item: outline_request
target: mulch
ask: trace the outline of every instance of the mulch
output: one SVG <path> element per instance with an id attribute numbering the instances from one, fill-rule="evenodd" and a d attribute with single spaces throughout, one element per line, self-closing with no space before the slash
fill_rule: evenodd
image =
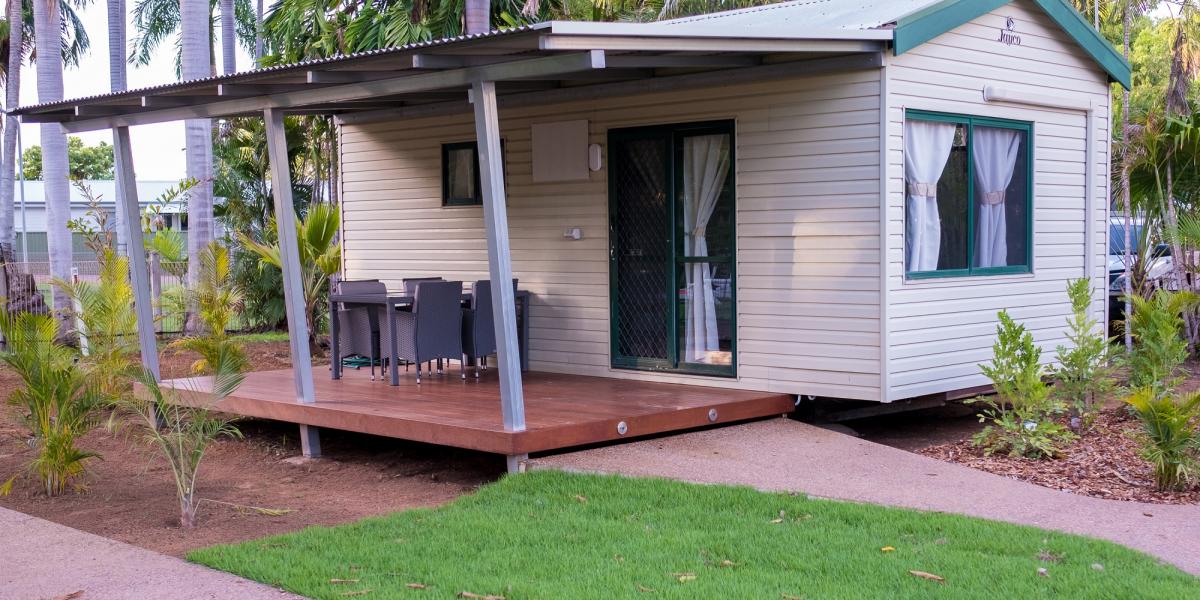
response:
<path id="1" fill-rule="evenodd" d="M 969 438 L 915 450 L 920 454 L 1054 489 L 1105 499 L 1165 504 L 1200 504 L 1200 485 L 1183 492 L 1159 492 L 1154 489 L 1151 466 L 1140 455 L 1140 445 L 1138 439 L 1141 423 L 1123 407 L 1111 406 L 1103 411 L 1092 426 L 1067 448 L 1063 456 L 1056 459 L 1040 460 L 1002 455 L 985 456 L 982 448 L 975 447 Z"/>

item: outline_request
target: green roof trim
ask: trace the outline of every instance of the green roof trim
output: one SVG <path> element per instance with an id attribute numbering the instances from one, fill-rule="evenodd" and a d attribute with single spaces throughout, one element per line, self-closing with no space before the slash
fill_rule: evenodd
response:
<path id="1" fill-rule="evenodd" d="M 895 54 L 899 55 L 987 13 L 1009 4 L 1012 0 L 944 0 L 897 20 L 894 32 L 893 49 Z M 1108 74 L 1111 80 L 1119 83 L 1127 89 L 1131 89 L 1131 67 L 1127 60 L 1065 0 L 1030 0 L 1039 7 L 1085 50 Z"/>

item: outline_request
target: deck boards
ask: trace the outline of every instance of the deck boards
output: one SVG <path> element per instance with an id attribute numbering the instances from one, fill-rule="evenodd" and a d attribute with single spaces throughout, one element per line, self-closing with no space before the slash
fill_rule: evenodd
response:
<path id="1" fill-rule="evenodd" d="M 533 372 L 525 373 L 526 432 L 505 432 L 502 426 L 496 370 L 486 371 L 479 380 L 462 381 L 456 368 L 451 368 L 446 375 L 425 377 L 419 387 L 411 373 L 402 374 L 400 387 L 393 387 L 380 380 L 371 381 L 367 370 L 348 369 L 341 380 L 331 380 L 326 369 L 315 370 L 316 403 L 305 405 L 295 402 L 291 370 L 251 372 L 236 393 L 222 401 L 216 408 L 229 413 L 504 454 L 523 454 L 710 425 L 708 410 L 717 409 L 717 424 L 786 413 L 793 409 L 792 397 L 784 394 Z M 210 385 L 207 377 L 165 382 L 205 392 Z M 629 430 L 623 437 L 617 431 L 617 424 L 624 420 Z"/>

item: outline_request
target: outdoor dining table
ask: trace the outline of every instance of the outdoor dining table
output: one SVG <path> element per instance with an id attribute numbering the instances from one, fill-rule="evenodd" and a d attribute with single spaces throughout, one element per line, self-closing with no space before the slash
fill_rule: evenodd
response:
<path id="1" fill-rule="evenodd" d="M 347 307 L 372 306 L 385 308 L 386 327 L 393 332 L 391 348 L 387 350 L 390 357 L 390 385 L 399 386 L 398 351 L 395 335 L 395 312 L 402 307 L 411 306 L 415 300 L 413 293 L 363 294 L 348 294 L 331 293 L 329 297 L 330 311 L 330 337 L 332 361 L 331 367 L 332 379 L 340 379 L 342 367 L 339 344 L 339 330 L 337 312 L 339 304 Z M 528 370 L 528 359 L 527 344 L 529 328 L 529 306 L 530 292 L 526 290 L 515 290 L 515 301 L 519 309 L 518 338 L 518 348 L 522 372 Z M 462 301 L 467 303 L 471 298 L 470 292 L 463 292 Z"/>

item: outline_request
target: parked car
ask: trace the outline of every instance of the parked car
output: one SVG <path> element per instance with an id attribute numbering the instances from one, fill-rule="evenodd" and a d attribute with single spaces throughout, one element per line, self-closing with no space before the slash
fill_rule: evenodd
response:
<path id="1" fill-rule="evenodd" d="M 1147 244 L 1147 237 L 1151 232 L 1146 231 L 1142 219 L 1136 219 L 1131 226 L 1131 257 L 1135 264 L 1139 260 L 1147 261 L 1146 274 L 1147 283 L 1155 287 L 1171 287 L 1171 274 L 1173 270 L 1173 262 L 1170 246 L 1164 242 L 1150 245 L 1148 254 L 1142 254 L 1143 247 Z M 1108 266 L 1109 302 L 1108 311 L 1110 322 L 1116 322 L 1124 319 L 1124 303 L 1123 298 L 1125 283 L 1125 224 L 1123 218 L 1110 218 Z"/>

